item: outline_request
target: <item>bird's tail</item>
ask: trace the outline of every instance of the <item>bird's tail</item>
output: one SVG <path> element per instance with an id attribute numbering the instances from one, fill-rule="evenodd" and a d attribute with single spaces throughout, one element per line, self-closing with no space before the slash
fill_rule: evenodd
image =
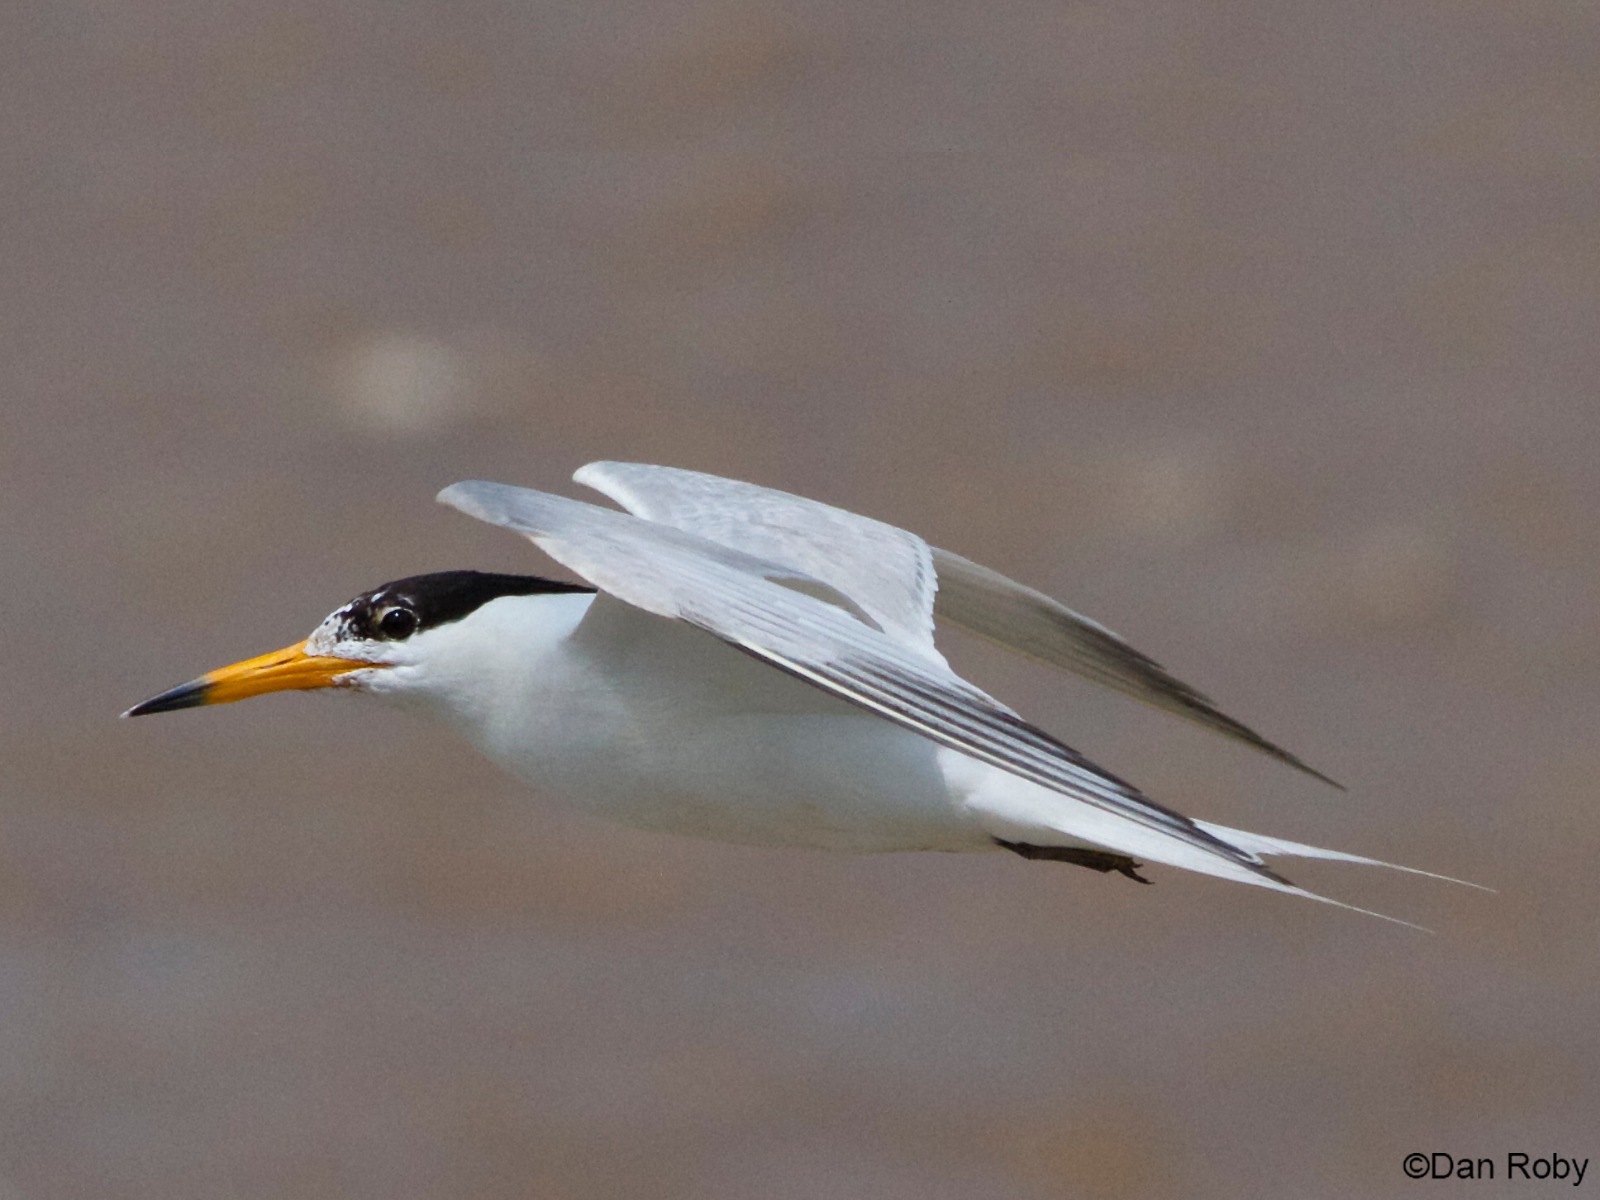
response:
<path id="1" fill-rule="evenodd" d="M 1231 828 L 1209 822 L 1194 820 L 1197 827 L 1241 850 L 1260 858 L 1281 857 L 1314 858 L 1381 867 L 1488 891 L 1493 889 L 1454 877 L 1350 853 L 1318 847 Z M 1265 886 L 1418 929 L 1422 927 L 1396 917 L 1355 906 L 1296 886 L 1256 876 L 1245 881 Z"/>
<path id="2" fill-rule="evenodd" d="M 1002 844 L 1016 843 L 1031 847 L 1083 847 L 1146 862 L 1167 865 L 1316 900 L 1407 925 L 1411 923 L 1302 889 L 1267 866 L 1264 860 L 1279 857 L 1311 858 L 1385 867 L 1414 874 L 1479 887 L 1451 877 L 1341 851 L 1331 850 L 1196 820 L 1192 824 L 1207 840 L 1186 839 L 1073 798 L 1007 781 L 1005 785 L 984 789 L 968 801 L 972 808 L 984 814 L 987 831 Z"/>

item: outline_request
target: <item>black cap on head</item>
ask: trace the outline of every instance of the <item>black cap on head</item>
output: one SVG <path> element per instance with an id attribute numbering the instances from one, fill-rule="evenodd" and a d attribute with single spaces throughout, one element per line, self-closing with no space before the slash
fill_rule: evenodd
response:
<path id="1" fill-rule="evenodd" d="M 460 620 L 491 600 L 506 596 L 595 592 L 593 587 L 534 577 L 462 570 L 425 574 L 392 581 L 359 596 L 340 609 L 341 637 L 375 640 L 400 640 L 415 633 Z"/>

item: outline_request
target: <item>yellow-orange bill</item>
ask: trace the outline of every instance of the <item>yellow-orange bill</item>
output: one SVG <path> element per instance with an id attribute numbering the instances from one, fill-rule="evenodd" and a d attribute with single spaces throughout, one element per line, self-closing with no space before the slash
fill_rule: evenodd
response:
<path id="1" fill-rule="evenodd" d="M 171 689 L 133 707 L 121 715 L 128 717 L 171 711 L 190 707 L 228 703 L 275 691 L 316 689 L 334 685 L 342 675 L 374 665 L 350 659 L 307 654 L 304 641 L 286 648 L 213 671 L 193 681 Z"/>

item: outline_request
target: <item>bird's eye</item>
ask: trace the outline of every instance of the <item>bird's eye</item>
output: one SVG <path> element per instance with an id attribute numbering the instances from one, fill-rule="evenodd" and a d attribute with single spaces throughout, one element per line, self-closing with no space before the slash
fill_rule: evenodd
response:
<path id="1" fill-rule="evenodd" d="M 390 639 L 403 639 L 415 632 L 418 626 L 418 617 L 414 611 L 404 606 L 395 605 L 387 608 L 379 615 L 376 624 L 378 629 L 383 636 Z"/>

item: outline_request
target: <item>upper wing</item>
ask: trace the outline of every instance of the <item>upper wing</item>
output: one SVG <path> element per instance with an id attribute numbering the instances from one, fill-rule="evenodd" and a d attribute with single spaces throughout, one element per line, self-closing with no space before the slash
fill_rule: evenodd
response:
<path id="1" fill-rule="evenodd" d="M 1223 712 L 1204 694 L 1179 680 L 1109 630 L 1043 594 L 958 555 L 930 546 L 915 534 L 845 510 L 772 489 L 688 470 L 643 464 L 596 462 L 579 469 L 573 479 L 605 494 L 633 514 L 800 571 L 848 597 L 891 637 L 942 665 L 933 640 L 934 618 L 950 621 L 1004 647 L 1080 675 L 1241 742 L 1337 787 L 1341 785 Z"/>
<path id="2" fill-rule="evenodd" d="M 936 585 L 929 546 L 919 537 L 899 528 L 825 504 L 772 489 L 688 470 L 643 464 L 596 461 L 575 472 L 574 480 L 603 493 L 629 512 L 648 521 L 679 529 L 771 562 L 783 564 L 823 582 L 850 599 L 890 637 L 942 663 L 933 642 L 933 593 Z"/>
<path id="3" fill-rule="evenodd" d="M 1256 855 L 1236 848 L 1106 772 L 925 656 L 832 605 L 768 580 L 775 564 L 679 530 L 555 495 L 476 480 L 455 484 L 440 493 L 439 500 L 477 518 L 524 533 L 555 559 L 620 600 L 657 615 L 683 620 L 813 685 L 928 738 L 1042 786 L 1150 828 L 1275 881 L 1282 882 Z"/>
<path id="4" fill-rule="evenodd" d="M 1218 709 L 1208 697 L 1167 673 L 1162 667 L 1103 626 L 1063 606 L 1050 597 L 956 554 L 935 548 L 931 550 L 939 581 L 935 613 L 996 643 L 1048 664 L 1064 668 L 1248 745 L 1336 787 L 1343 786 Z"/>

